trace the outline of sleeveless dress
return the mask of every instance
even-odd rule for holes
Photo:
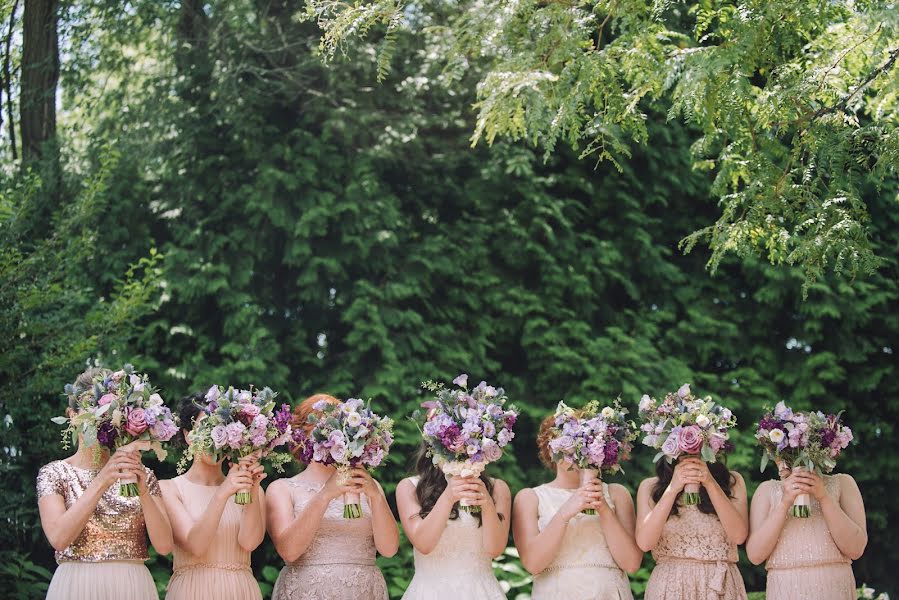
[[[280,573],[274,588],[272,600],[388,600],[386,584],[382,574],[375,562],[377,552],[374,541],[370,505],[363,494],[362,499],[363,516],[358,519],[343,519],[343,497],[330,501],[315,537],[306,550],[296,561],[286,564]],[[295,478],[286,480],[293,503],[294,516],[298,515],[313,496],[320,491],[323,485],[310,485]]]
[[[644,600],[746,600],[747,594],[737,564],[738,558],[737,547],[728,540],[723,527],[715,514],[704,514],[695,506],[678,506],[678,516],[669,516],[659,541],[651,553],[656,562],[645,592]]]
[[[789,515],[776,546],[766,564],[767,574],[766,600],[854,600],[856,596],[856,586],[850,560],[842,554],[830,534],[819,503],[815,498],[811,498],[811,516],[807,518],[795,518]],[[840,488],[838,476],[824,478],[826,492],[838,505],[840,500]],[[783,492],[782,483],[777,480],[771,488],[771,509],[781,502]]]
[[[250,553],[241,548],[238,542],[241,520],[244,508],[230,500],[226,502],[215,536],[203,556],[195,556],[176,544],[173,553],[173,574],[168,584],[166,600],[192,600],[204,598],[213,598],[225,600],[261,600],[261,592],[250,568]],[[193,520],[200,519],[218,490],[218,486],[208,486],[194,483],[182,475],[171,480],[185,508]]]
[[[124,497],[119,495],[119,485],[115,483],[104,492],[84,527],[72,544],[63,550],[54,552],[58,564],[47,593],[48,600],[120,600],[125,597],[136,600],[159,600],[152,576],[144,563],[148,559],[147,532],[139,497]],[[80,498],[100,471],[93,469],[83,469],[59,459],[40,468],[37,478],[37,499],[54,494],[63,497],[67,510]],[[145,467],[150,496],[161,497],[160,488],[153,472]]]
[[[483,549],[481,528],[477,519],[467,512],[460,510],[458,519],[449,520],[435,548],[426,556],[414,548],[414,576],[401,600],[505,600],[506,596],[494,574],[492,566],[492,557]],[[416,486],[419,478],[414,476],[411,481]]]
[[[602,530],[599,517],[581,513],[572,519],[567,527],[558,553],[550,565],[534,577],[532,599],[537,600],[633,600],[627,576],[614,560]],[[538,528],[541,532],[546,527],[575,490],[556,487],[544,484],[532,489],[538,497]],[[608,483],[603,482],[603,493],[607,503],[614,511],[614,504],[609,493]]]

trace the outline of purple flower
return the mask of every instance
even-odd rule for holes
[[[493,462],[497,460],[501,457],[502,453],[500,448],[497,443],[491,440],[486,440],[483,445],[482,450],[485,459],[489,462]]]
[[[510,442],[514,438],[514,434],[509,428],[504,428],[498,433],[497,439],[500,445],[504,446]]]
[[[689,384],[685,384],[678,389],[677,394],[679,398],[683,399],[692,394],[691,392]]]
[[[114,448],[116,439],[118,438],[118,431],[112,426],[110,422],[106,421],[99,426],[97,432],[97,439],[100,444],[110,449]]]
[[[151,433],[153,437],[161,441],[168,441],[178,432],[178,428],[171,419],[159,419],[151,428]]]
[[[219,389],[217,385],[210,387],[205,396],[205,400],[209,403],[214,403],[219,397]]]
[[[604,451],[604,465],[609,466],[617,463],[620,446],[617,440],[613,438],[606,443]]]
[[[211,430],[210,435],[216,449],[220,448],[226,444],[228,438],[228,434],[226,429],[224,425],[217,425]]]
[[[132,408],[127,411],[125,428],[126,432],[134,436],[138,436],[147,430],[148,426],[144,408]]]
[[[483,432],[484,436],[488,438],[492,438],[496,433],[496,429],[494,424],[490,421],[486,421],[483,425]]]
[[[455,378],[452,382],[453,384],[463,388],[467,387],[468,378],[468,374],[461,374]]]
[[[677,458],[680,453],[680,449],[678,441],[679,427],[677,431],[672,431],[662,445],[661,450],[664,454],[670,458]]]
[[[245,424],[238,422],[233,422],[225,426],[227,438],[227,444],[233,449],[239,449],[243,444],[243,436],[246,430]]]
[[[274,424],[279,434],[282,434],[286,432],[290,424],[291,418],[290,406],[287,404],[282,404],[280,410],[274,413]]]

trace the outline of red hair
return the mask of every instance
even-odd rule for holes
[[[538,432],[537,438],[538,456],[542,464],[547,468],[551,470],[555,470],[555,465],[552,460],[552,454],[549,447],[549,443],[553,438],[552,428],[555,426],[555,415],[548,415],[541,423]]]
[[[318,393],[310,396],[297,405],[292,411],[291,426],[293,430],[298,430],[302,429],[308,433],[312,426],[307,422],[309,415],[317,412],[313,407],[321,400],[333,405],[339,404],[340,400],[335,397],[328,394]],[[299,460],[297,453],[298,447],[294,452],[294,457]]]

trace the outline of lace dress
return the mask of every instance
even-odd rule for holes
[[[200,598],[214,598],[224,600],[261,600],[261,591],[250,569],[250,553],[239,546],[238,537],[244,508],[229,499],[226,503],[214,539],[202,556],[195,556],[176,545],[173,554],[174,571],[168,586],[166,600],[190,600]],[[183,475],[172,480],[186,510],[194,520],[200,519],[219,488],[215,486],[200,485],[192,482]]]
[[[818,501],[811,498],[811,516],[807,518],[795,518],[789,515],[779,539],[765,566],[768,572],[766,596],[767,600],[854,600],[856,596],[856,586],[850,560],[842,554],[831,536]],[[837,504],[840,500],[840,488],[838,476],[824,478],[826,491]],[[770,488],[772,509],[781,502],[783,491],[782,483],[776,480]]]
[[[632,595],[627,577],[614,560],[604,536],[599,517],[580,514],[571,520],[565,532],[560,549],[553,562],[534,578],[532,596],[533,600],[632,600]],[[538,499],[538,527],[541,531],[545,528],[574,491],[548,485],[541,485],[533,489]],[[603,482],[603,490],[607,503],[615,510],[607,484]]]
[[[387,600],[386,582],[375,562],[377,550],[374,543],[370,505],[363,494],[362,499],[363,517],[358,519],[343,519],[343,498],[332,500],[325,512],[315,537],[307,549],[296,561],[289,563],[282,569],[274,588],[272,600]],[[287,480],[294,507],[294,515],[298,515],[309,500],[321,489],[321,485],[311,486],[294,478]]]
[[[124,497],[119,494],[119,485],[115,483],[104,492],[84,527],[72,544],[55,555],[58,566],[51,581],[47,594],[48,600],[120,600],[125,597],[136,600],[158,600],[158,595],[152,578],[144,562],[148,559],[147,532],[140,499],[136,497]],[[40,469],[37,478],[37,495],[39,499],[54,494],[60,496],[68,509],[80,498],[96,476],[100,470],[80,468],[61,460],[49,463]],[[150,495],[159,497],[161,492],[154,473],[145,467]]]
[[[652,573],[645,592],[644,600],[746,600],[747,596],[742,578],[736,564],[738,560],[737,546],[728,541],[723,527],[715,514],[704,514],[695,506],[679,506],[678,516],[669,516],[658,543],[651,553],[657,563]]]
[[[505,600],[506,596],[494,575],[491,556],[483,549],[482,530],[477,519],[465,511],[459,511],[459,518],[449,520],[435,548],[426,555],[414,549],[414,576],[402,598],[404,600]],[[418,477],[412,479],[412,484],[417,485]]]

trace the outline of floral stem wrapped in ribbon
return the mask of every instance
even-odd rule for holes
[[[643,422],[641,429],[644,433],[643,444],[659,450],[654,459],[654,463],[663,458],[670,464],[682,456],[697,456],[709,463],[717,462],[718,456],[733,449],[729,439],[729,430],[736,425],[736,419],[730,410],[712,401],[711,397],[699,398],[693,395],[688,384],[684,384],[676,393],[668,393],[661,403],[647,395],[642,396],[639,406],[639,414]],[[698,484],[687,484],[682,495],[682,503],[686,506],[699,504],[700,492]]]
[[[323,399],[313,405],[314,412],[308,416],[307,423],[311,426],[308,431],[299,428],[294,431],[292,443],[297,457],[306,464],[316,462],[337,467],[339,484],[345,485],[351,475],[350,470],[356,468],[375,468],[383,462],[393,441],[392,419],[375,414],[368,405],[360,399],[352,398],[334,405]],[[348,519],[357,519],[362,517],[361,497],[354,493],[346,493],[344,497],[343,518]]]
[[[621,462],[629,457],[634,441],[637,436],[634,423],[626,420],[626,411],[617,399],[614,404],[600,409],[597,401],[590,402],[582,409],[578,410],[568,406],[563,402],[559,403],[554,418],[554,426],[551,430],[552,438],[548,445],[554,462],[562,462],[579,469],[582,486],[594,479],[601,478],[603,474],[614,474],[622,471]],[[596,515],[595,509],[587,508],[582,511],[585,515]]]
[[[448,480],[453,477],[479,477],[489,463],[501,459],[503,448],[515,437],[512,429],[517,419],[518,412],[513,408],[504,408],[507,398],[503,389],[490,386],[483,381],[473,389],[468,390],[468,375],[462,374],[452,381],[456,389],[445,388],[444,384],[430,381],[423,383],[423,387],[435,394],[435,398],[421,405],[429,410],[422,432],[423,437],[434,465],[441,469]],[[461,509],[468,512],[480,512],[480,507],[463,500],[459,504]]]
[[[836,459],[854,438],[851,429],[841,423],[841,413],[836,415],[826,415],[822,412],[795,412],[781,401],[776,406],[774,410],[765,414],[760,421],[756,433],[756,439],[764,451],[761,461],[760,471],[764,471],[770,461],[774,461],[779,466],[783,465],[793,470],[806,469],[820,473],[830,473],[836,467]],[[800,494],[795,500],[790,512],[794,517],[807,518],[811,515],[810,500],[807,494]]]
[[[121,370],[113,372],[105,370],[94,379],[92,387],[79,393],[72,385],[66,385],[66,393],[75,405],[75,414],[71,417],[56,417],[51,420],[56,423],[69,425],[64,433],[64,443],[68,445],[69,433],[74,446],[81,434],[84,445],[90,447],[97,444],[110,450],[134,451],[153,450],[160,460],[164,460],[167,454],[161,443],[169,441],[178,431],[173,415],[160,396],[151,386],[146,375],[135,373],[131,364],[126,364]],[[120,495],[128,497],[139,496],[139,491],[136,479],[120,479]]]
[[[198,454],[208,454],[217,462],[228,458],[233,468],[240,468],[241,459],[255,454],[261,462],[265,458],[279,472],[283,472],[283,465],[292,459],[288,452],[274,452],[276,448],[289,442],[291,434],[289,405],[283,404],[276,410],[275,393],[269,388],[242,390],[212,386],[205,395],[205,404],[201,407],[207,416],[196,424],[189,436],[190,448],[179,463],[179,473],[184,471],[188,462]],[[240,505],[252,504],[252,490],[240,490],[235,495],[235,502]]]

